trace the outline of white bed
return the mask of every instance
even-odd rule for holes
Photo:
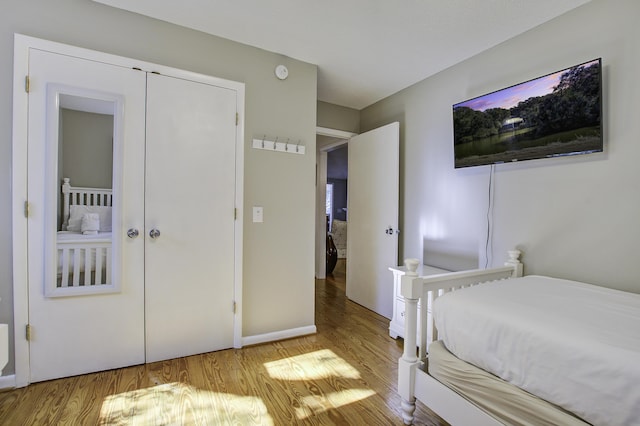
[[[561,424],[627,425],[640,424],[640,295],[623,292],[571,281],[535,276],[522,277],[522,266],[518,260],[519,252],[512,251],[506,267],[421,277],[409,272],[402,279],[402,293],[406,300],[405,351],[399,362],[398,390],[402,398],[403,417],[406,424],[412,423],[416,397],[452,425]],[[414,351],[417,320],[416,306],[419,299],[431,304],[436,334],[428,356],[426,337],[420,337],[418,357]],[[409,261],[406,266],[411,269],[414,262]],[[450,292],[468,286],[473,288]],[[428,318],[421,318],[425,325]]]
[[[58,272],[57,287],[70,287],[111,284],[111,253],[112,241],[111,230],[112,189],[98,188],[75,187],[71,186],[69,178],[65,178],[62,187],[62,224],[56,240]]]

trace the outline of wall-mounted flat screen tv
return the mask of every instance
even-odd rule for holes
[[[602,121],[602,80],[601,59],[596,59],[566,69],[453,105],[454,151],[456,168],[502,163],[543,158],[603,152]]]

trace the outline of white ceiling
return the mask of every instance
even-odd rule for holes
[[[145,15],[288,56],[318,65],[318,100],[358,109],[361,109],[459,62],[585,3],[591,0],[180,0],[93,0],[101,3]]]

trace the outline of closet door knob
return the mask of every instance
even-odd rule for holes
[[[135,239],[137,236],[138,238],[139,233],[138,229],[132,228],[127,231],[127,236],[132,239]]]
[[[399,228],[394,231],[394,230],[390,225],[385,231],[386,234],[388,235],[399,234],[400,232]]]
[[[150,229],[149,236],[153,239],[155,239],[159,237],[160,235],[160,231],[157,229],[152,229],[151,231]]]

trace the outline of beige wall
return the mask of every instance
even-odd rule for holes
[[[322,127],[355,133],[359,133],[360,129],[360,111],[350,108],[319,101],[317,107],[317,126]]]
[[[12,98],[13,52],[13,33],[19,33],[246,83],[245,126],[245,141],[243,309],[243,337],[314,325],[314,232],[315,144],[317,76],[316,66],[262,50],[112,8],[87,0],[3,0],[0,19],[0,93],[8,94],[0,99],[0,180],[5,183],[0,188],[0,322],[13,323],[12,292],[11,197],[10,193]],[[305,156],[268,153],[250,148],[251,139],[264,134],[301,141],[307,148]],[[264,206],[264,224],[251,223],[252,205]],[[280,82],[274,75],[274,67],[282,63],[289,67],[289,79]],[[3,374],[12,374],[14,364],[13,356]]]
[[[638,78],[640,67],[640,3],[636,0],[594,0],[588,4],[467,60],[363,110],[361,116],[362,132],[397,119],[401,120],[402,201],[401,206],[402,235],[401,256],[422,258],[424,251],[453,252],[464,258],[477,255],[481,267],[485,265],[489,176],[490,166],[453,170],[452,104],[598,57],[603,59],[604,124],[605,154],[559,159],[540,160],[496,166],[493,217],[493,243],[489,250],[489,264],[498,265],[504,261],[507,248],[516,247],[523,249],[526,272],[560,276],[640,292],[637,269],[640,207],[640,122],[637,118],[640,89]]]
[[[58,154],[62,156],[62,165],[59,182],[65,177],[70,178],[71,185],[76,186],[98,188],[112,188],[113,144],[113,131],[114,119],[113,115],[100,114],[61,108],[62,151]]]

